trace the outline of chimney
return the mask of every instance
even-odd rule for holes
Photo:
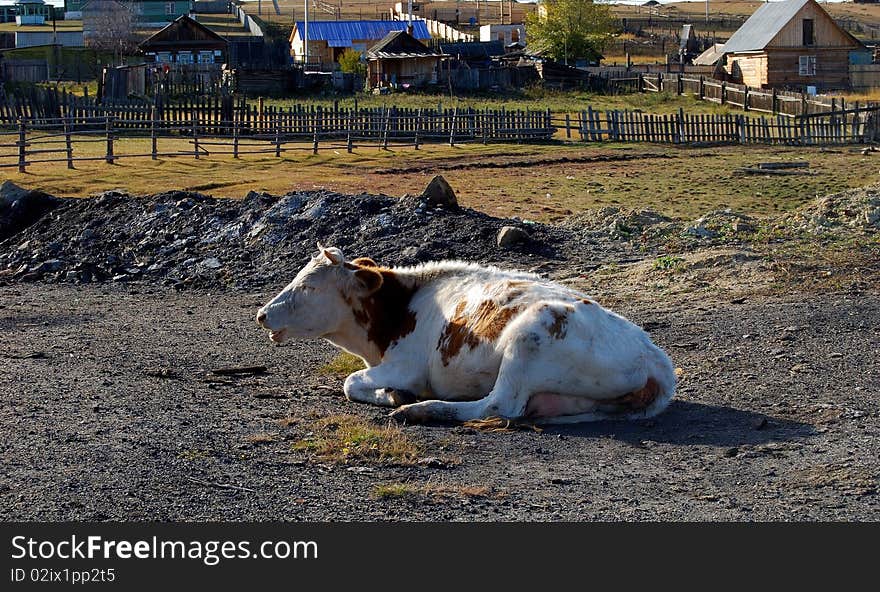
[[[409,21],[406,29],[407,33],[411,36],[413,35],[414,28],[412,22],[413,21]]]

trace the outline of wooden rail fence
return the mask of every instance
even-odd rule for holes
[[[111,164],[122,158],[191,156],[196,159],[222,153],[238,158],[247,154],[274,154],[277,158],[287,151],[309,151],[315,154],[322,148],[352,150],[362,147],[408,146],[418,150],[423,144],[449,143],[532,142],[554,139],[583,142],[647,142],[671,144],[755,144],[814,145],[873,142],[880,140],[880,107],[859,107],[827,113],[806,114],[796,118],[718,114],[652,114],[626,110],[597,111],[590,108],[576,114],[554,114],[549,111],[470,110],[376,109],[326,111],[319,108],[298,111],[294,109],[234,112],[232,120],[202,119],[197,111],[168,120],[156,118],[154,107],[149,116],[138,110],[111,111],[117,115],[72,115],[62,118],[19,119],[14,126],[0,126],[0,167],[16,167],[20,172],[37,163],[62,162],[72,169],[78,161],[102,161]],[[139,138],[147,142],[119,145],[122,138]]]
[[[806,115],[844,111],[849,108],[876,107],[880,104],[875,102],[864,104],[855,101],[849,105],[843,97],[825,96],[816,96],[803,93],[773,89],[765,90],[700,76],[671,73],[640,74],[640,90],[647,92],[669,92],[680,95],[692,95],[700,99],[723,105],[729,105],[746,110],[793,117]]]
[[[567,140],[575,139],[584,142],[647,142],[677,144],[764,144],[815,145],[874,142],[880,140],[880,107],[859,107],[827,113],[808,114],[792,118],[781,115],[753,117],[742,114],[687,114],[682,109],[672,114],[652,114],[635,111],[611,110],[603,112],[589,108],[573,117],[569,114],[562,119],[556,117],[552,119],[554,125],[563,130]]]

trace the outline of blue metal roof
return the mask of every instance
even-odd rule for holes
[[[351,46],[353,40],[381,40],[389,33],[395,31],[406,31],[409,21],[393,21],[364,20],[360,21],[309,21],[308,28],[308,36],[310,41],[327,41],[332,47],[346,47]],[[429,40],[431,37],[424,20],[413,20],[413,37],[422,40]],[[295,28],[302,34],[305,22],[298,21]]]

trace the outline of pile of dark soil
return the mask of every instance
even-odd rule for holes
[[[44,281],[86,283],[97,281],[146,281],[178,286],[218,286],[249,287],[276,283],[292,276],[316,250],[316,241],[342,248],[349,257],[370,256],[385,265],[408,265],[431,260],[454,258],[530,268],[543,261],[542,269],[575,256],[578,261],[603,260],[627,253],[626,245],[610,249],[582,240],[569,230],[558,227],[497,218],[466,208],[431,205],[418,197],[394,198],[383,195],[344,195],[326,191],[296,192],[280,196],[252,193],[242,200],[215,198],[198,193],[176,191],[147,196],[134,196],[111,190],[95,197],[65,199],[46,196],[31,198],[30,209],[41,213],[5,225],[6,240],[0,243],[0,276],[17,281]],[[527,231],[529,239],[503,249],[497,245],[497,233],[506,225],[518,226]]]

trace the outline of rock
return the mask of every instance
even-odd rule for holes
[[[717,237],[717,233],[713,232],[702,226],[697,225],[687,227],[684,231],[684,235],[694,236],[700,238],[704,238],[708,239]]]
[[[422,200],[431,206],[438,207],[444,207],[452,209],[456,209],[459,207],[455,193],[443,176],[437,175],[427,185],[421,196]]]
[[[431,457],[420,458],[417,462],[418,465],[429,468],[442,469],[446,469],[451,468],[455,465],[438,457]]]
[[[35,223],[47,213],[59,205],[60,200],[40,191],[33,191],[22,188],[7,180],[0,187],[0,242],[16,234]]]
[[[218,258],[214,257],[210,257],[203,260],[200,264],[202,266],[209,269],[216,269],[221,268],[222,264]]]
[[[64,262],[58,259],[51,259],[41,263],[35,268],[31,272],[38,275],[43,275],[60,271],[65,266]]]
[[[501,228],[496,236],[496,245],[502,248],[509,248],[515,245],[530,239],[529,233],[520,228],[512,226],[505,226]]]

